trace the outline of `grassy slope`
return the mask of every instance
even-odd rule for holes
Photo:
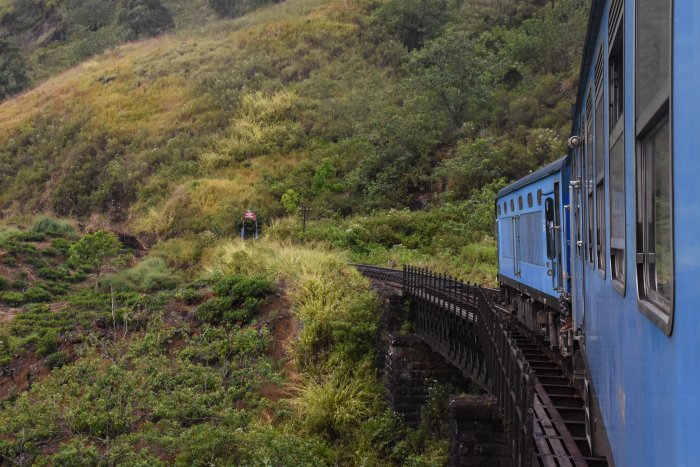
[[[40,211],[89,220],[94,225],[111,225],[155,240],[210,231],[217,235],[236,235],[241,211],[253,207],[264,221],[286,214],[279,197],[292,187],[322,220],[310,237],[352,250],[355,260],[381,263],[410,261],[436,265],[446,271],[468,273],[473,280],[490,281],[493,271],[492,211],[473,216],[474,204],[487,206],[500,177],[516,177],[560,153],[567,124],[566,103],[572,97],[578,32],[574,27],[586,6],[574,0],[562,0],[540,7],[537,2],[502,0],[478,9],[469,1],[453,3],[448,18],[433,26],[425,48],[410,51],[396,39],[390,23],[404,8],[402,1],[289,0],[235,20],[201,21],[203,3],[169,2],[183,29],[172,35],[121,46],[52,78],[40,86],[0,106],[0,209],[7,216]],[[451,88],[468,67],[486,67],[482,78],[489,82],[485,96]],[[439,59],[446,50],[453,57],[467,46],[486,53],[484,62],[465,63],[441,76]],[[448,101],[463,93],[470,111],[458,116],[464,124],[451,122],[436,90],[445,88]],[[437,204],[441,198],[455,202],[431,213],[373,215],[376,209]],[[288,226],[276,231],[282,239],[301,238]],[[339,217],[357,212],[372,216],[336,222]],[[477,193],[472,189],[487,185],[490,193]],[[358,238],[352,224],[363,224]],[[389,5],[390,10],[371,10],[378,5]],[[381,232],[389,223],[395,232]],[[410,26],[410,14],[401,20]]]
[[[34,303],[12,309],[14,320],[0,322],[0,458],[9,463],[49,465],[313,465],[431,465],[445,463],[444,412],[435,412],[424,429],[407,432],[383,402],[374,367],[377,324],[377,300],[366,280],[346,264],[346,258],[328,250],[271,242],[248,244],[230,240],[202,241],[189,269],[173,275],[160,257],[173,258],[179,239],[164,243],[145,260],[105,278],[95,291],[84,275],[45,303]],[[1,230],[0,254],[5,258],[13,255],[22,261],[0,270],[0,276],[9,278],[8,271],[23,270],[34,245],[47,242],[35,233]],[[52,270],[60,271],[67,257],[61,252],[50,255],[42,246],[34,259],[46,257]],[[8,280],[3,289],[27,290],[28,285]],[[4,291],[0,296],[0,311],[6,311]],[[70,241],[57,236],[65,245],[78,239],[69,232]],[[119,292],[110,297],[108,283]],[[10,253],[20,244],[22,253]],[[444,393],[434,400],[444,403]]]
[[[11,212],[52,209],[72,215],[106,212],[119,219],[130,203],[137,203],[130,216],[137,230],[148,232],[170,232],[198,226],[180,225],[190,213],[201,213],[198,222],[210,225],[251,204],[270,204],[274,201],[255,188],[263,170],[280,177],[301,159],[295,150],[313,129],[301,128],[300,116],[290,117],[289,113],[298,103],[300,93],[306,92],[303,107],[322,107],[321,98],[331,98],[338,83],[367,74],[381,81],[378,71],[365,70],[357,51],[352,51],[356,28],[348,19],[352,14],[347,4],[314,0],[293,0],[234,21],[222,21],[195,33],[163,37],[121,47],[87,62],[0,106],[0,141],[6,148],[0,157],[9,186],[0,197],[0,204]],[[257,61],[266,61],[257,91],[240,91],[241,105],[236,113],[221,107],[222,96],[207,93],[202,78],[209,77],[209,86],[226,85],[233,72],[255,74]],[[314,71],[313,81],[335,81],[330,89],[318,89],[311,83],[295,83]],[[254,157],[242,167],[229,160],[268,151],[269,157]],[[260,146],[275,137],[281,142],[269,149]],[[134,200],[128,190],[137,190],[141,196]],[[341,55],[330,64],[328,54]],[[114,190],[106,196],[96,193],[102,190]],[[279,75],[290,83],[282,88]],[[324,125],[324,117],[313,123]],[[352,94],[354,85],[344,91]],[[114,187],[115,180],[125,188]]]

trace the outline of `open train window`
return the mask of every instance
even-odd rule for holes
[[[537,192],[537,202],[540,207],[542,205],[542,201],[543,193],[541,189],[538,189]]]
[[[510,201],[510,208],[512,212],[515,212],[515,206],[514,201],[512,198]]]
[[[586,201],[586,223],[585,242],[587,246],[586,251],[588,262],[591,267],[594,265],[594,223],[595,215],[594,192],[594,145],[592,99],[591,91],[589,88],[586,104],[586,123],[585,136],[586,140],[585,147],[585,185],[583,190]]]
[[[553,198],[547,198],[545,201],[545,211],[546,233],[546,250],[547,258],[551,260],[555,259],[556,255],[555,230],[555,210]]]
[[[532,208],[533,206],[533,198],[532,193],[528,193],[527,198],[527,202],[528,208]]]
[[[597,57],[595,68],[595,186],[595,252],[597,268],[602,277],[605,277],[607,258],[606,252],[605,215],[605,163],[604,112],[603,107],[605,82],[604,79],[604,48],[602,42]]]
[[[518,206],[519,210],[522,210],[523,208],[523,200],[522,196],[519,196],[518,199]]]
[[[503,204],[503,209],[505,214],[509,213],[508,212],[507,204],[505,201]]]
[[[626,240],[625,223],[626,219],[625,196],[625,168],[624,117],[624,45],[623,41],[624,21],[624,0],[616,0],[611,4],[609,19],[609,58],[608,62],[609,116],[609,182],[610,210],[610,253],[611,275],[614,290],[625,296],[626,287],[625,244]]]
[[[500,204],[497,204],[497,215],[500,216],[501,216],[502,213]]]
[[[671,334],[673,321],[674,277],[673,214],[673,155],[671,97],[672,42],[671,37],[673,3],[666,0],[636,0],[635,96],[636,150],[636,210],[637,276],[640,310],[666,333]]]

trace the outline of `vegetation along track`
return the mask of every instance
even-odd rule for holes
[[[605,459],[593,456],[587,443],[585,425],[585,404],[567,374],[548,349],[546,344],[519,325],[515,324],[511,336],[537,377],[535,384],[533,446],[533,465],[546,467],[563,466],[607,466]],[[402,288],[404,271],[367,265],[355,264],[356,268],[367,277],[396,288]],[[499,295],[498,289],[483,288],[486,296],[495,301]],[[511,315],[506,309],[491,303],[503,316]],[[449,301],[450,297],[441,297]]]

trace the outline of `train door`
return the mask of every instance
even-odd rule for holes
[[[554,193],[550,193],[545,196],[545,213],[546,235],[546,251],[547,257],[550,267],[548,274],[552,279],[552,289],[557,291],[560,287],[560,280],[562,271],[561,264],[561,247],[558,239],[561,226],[556,223],[561,218],[558,212],[559,208],[556,203],[558,196]]]
[[[513,250],[514,272],[514,276],[521,276],[521,260],[522,256],[521,252],[520,229],[520,216],[515,216],[512,218],[513,234]]]

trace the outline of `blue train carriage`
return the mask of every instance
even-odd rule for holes
[[[568,215],[570,165],[568,156],[558,160],[517,181],[499,192],[496,198],[496,209],[499,263],[498,279],[505,294],[506,303],[510,305],[522,323],[535,334],[542,336],[553,345],[558,345],[560,328],[565,324],[560,319],[569,315],[570,271],[568,236],[569,224]]]
[[[700,466],[700,317],[697,300],[700,283],[700,157],[697,145],[700,102],[700,4],[695,0],[595,0],[592,5],[573,126],[571,201],[572,302],[575,334],[580,350],[575,359],[587,400],[586,432],[594,453],[605,455],[618,466]],[[509,279],[516,277],[506,264],[501,274]]]

